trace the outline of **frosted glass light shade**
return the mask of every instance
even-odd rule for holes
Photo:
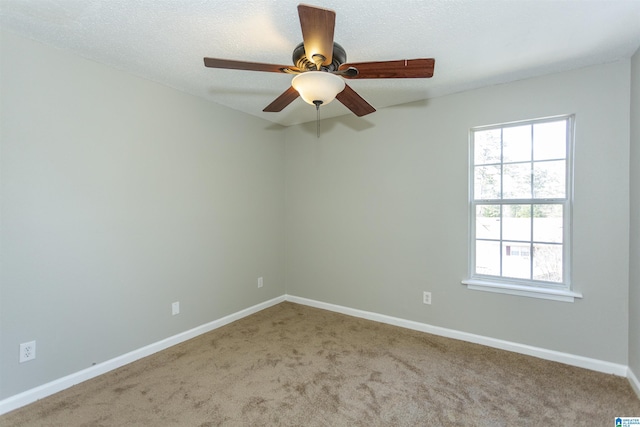
[[[322,105],[329,104],[345,87],[345,81],[340,77],[331,73],[322,71],[309,71],[298,75],[292,79],[292,87],[297,90],[304,101],[314,106],[314,101],[321,101]]]

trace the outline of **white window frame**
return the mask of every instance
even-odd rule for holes
[[[563,115],[470,128],[469,135],[469,255],[469,273],[468,278],[462,281],[469,289],[569,302],[573,302],[575,298],[582,298],[581,294],[573,290],[571,282],[572,238],[573,173],[575,115]],[[474,158],[474,132],[496,129],[558,121],[567,120],[567,143],[565,159],[566,163],[565,172],[565,197],[558,199],[506,199],[476,200],[474,194]],[[520,279],[502,276],[476,274],[476,205],[482,205],[491,204],[501,206],[513,204],[552,204],[563,204],[563,275],[562,282],[548,282],[526,279]],[[501,157],[500,166],[504,164]],[[500,235],[500,242],[504,241]]]

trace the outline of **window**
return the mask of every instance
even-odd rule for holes
[[[571,301],[581,295],[571,291],[570,278],[570,266],[573,130],[573,115],[474,128],[470,131],[470,278],[462,282],[471,288],[566,301]]]

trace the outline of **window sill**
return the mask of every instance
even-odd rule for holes
[[[524,285],[500,283],[486,280],[470,279],[464,279],[461,284],[466,285],[468,289],[521,296],[567,302],[574,302],[575,298],[582,298],[582,294],[574,291],[551,289]]]

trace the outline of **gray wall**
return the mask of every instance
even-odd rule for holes
[[[285,293],[284,266],[284,152],[282,131],[263,121],[28,40],[3,32],[0,95],[2,262],[0,320],[0,399],[80,370]],[[19,343],[37,339],[37,359],[18,365]],[[181,301],[181,315],[171,316],[171,302]],[[264,276],[265,287],[257,289],[257,276]]]
[[[630,197],[631,201],[630,244],[630,294],[629,301],[630,311],[629,344],[629,365],[638,380],[640,380],[640,48],[632,58],[631,103],[631,131],[630,180],[631,186]]]
[[[320,140],[315,138],[315,123],[278,130],[266,122],[3,32],[0,83],[1,263],[0,290],[0,395],[1,399],[285,293],[469,332],[632,366],[637,376],[640,370],[639,178],[640,140],[637,117],[639,109],[638,54],[633,58],[633,79],[629,60],[385,109],[361,119],[350,116],[322,121]],[[574,284],[585,296],[573,304],[472,291],[460,284],[467,271],[467,130],[473,126],[574,112],[577,116]],[[36,339],[38,359],[18,365],[18,343]],[[421,304],[422,290],[433,292],[433,306]],[[170,303],[180,300],[183,313],[171,317]],[[256,289],[256,277],[265,277],[265,288]],[[629,109],[633,80],[633,114]],[[631,146],[631,187],[628,155]]]
[[[486,336],[626,365],[628,358],[629,316],[629,122],[630,64],[629,60],[462,93],[379,111],[362,119],[347,117],[321,122],[322,137],[316,140],[314,123],[286,129],[287,205],[287,290],[289,294]],[[585,296],[573,304],[469,290],[459,282],[467,275],[468,197],[468,132],[470,127],[568,113],[576,113],[576,144],[573,281],[575,289]],[[422,305],[422,290],[432,291],[433,305]]]

